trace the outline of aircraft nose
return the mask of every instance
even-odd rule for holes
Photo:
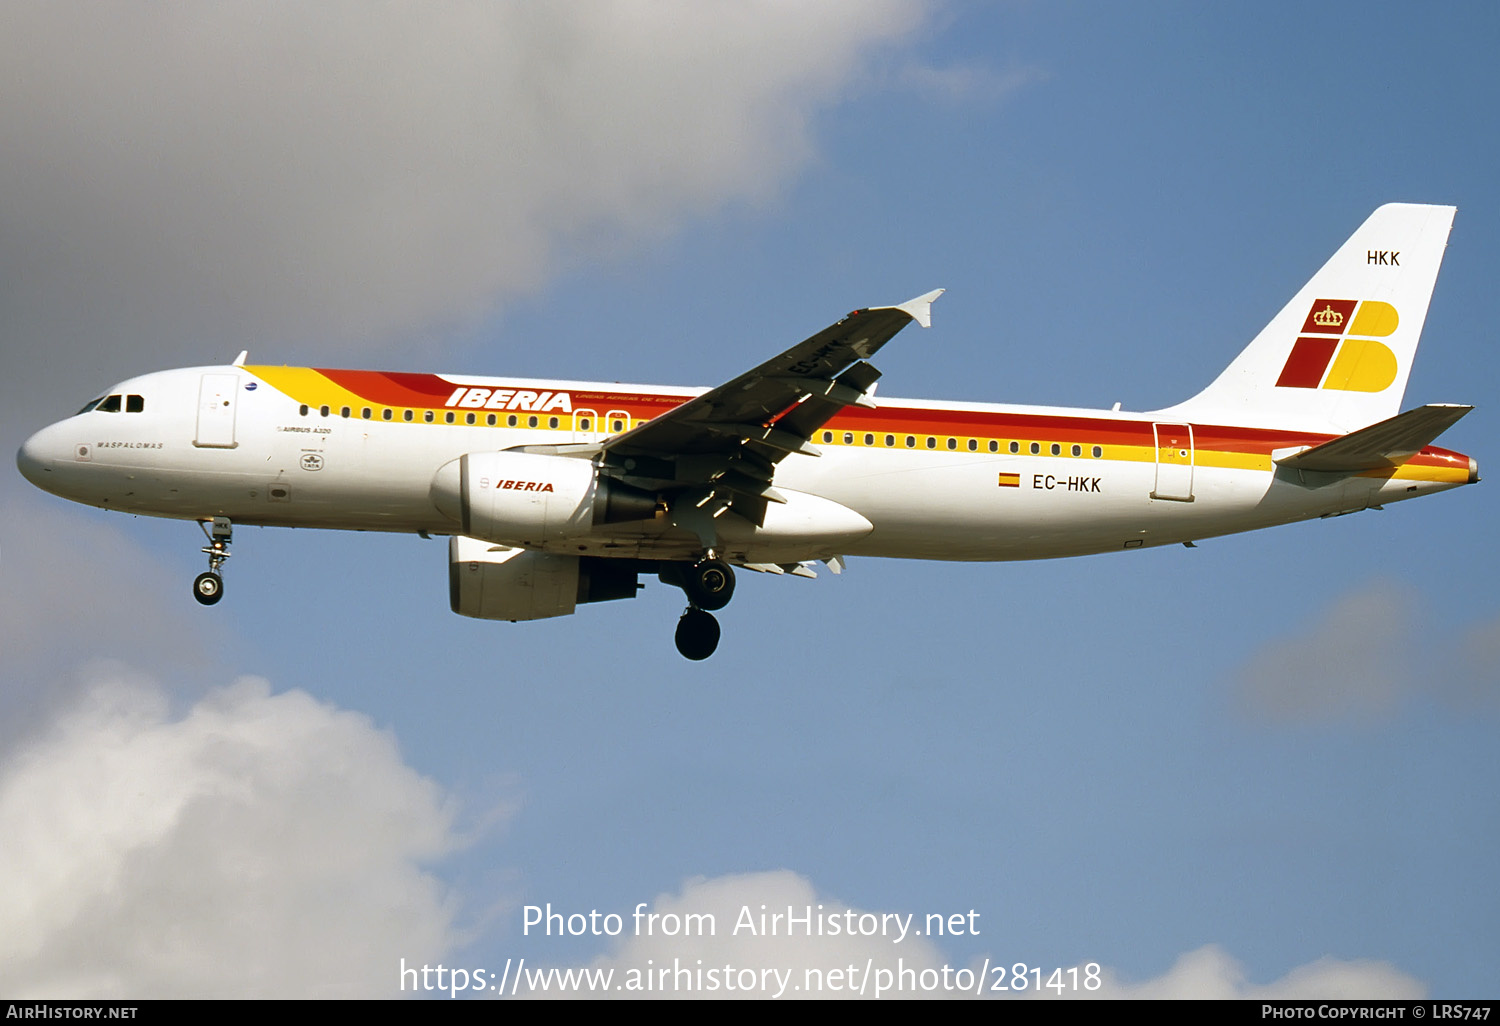
[[[26,440],[17,452],[16,461],[20,473],[33,484],[47,491],[52,471],[52,463],[55,457],[47,438],[48,430],[43,429]]]

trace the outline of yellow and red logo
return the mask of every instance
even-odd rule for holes
[[[1392,349],[1376,339],[1395,333],[1399,320],[1396,309],[1388,303],[1370,300],[1317,299],[1312,306],[1277,382],[1277,387],[1314,388],[1370,392],[1379,392],[1389,387],[1397,377],[1398,363]]]

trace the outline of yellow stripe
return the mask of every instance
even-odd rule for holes
[[[296,401],[311,407],[328,406],[333,409],[348,406],[355,409],[373,405],[369,400],[343,388],[312,368],[263,366],[247,366],[243,369],[253,374]]]
[[[1409,464],[1405,464],[1388,473],[1393,479],[1423,481],[1441,483],[1467,483],[1469,479],[1469,470],[1468,465],[1448,467]],[[1381,477],[1387,475],[1387,471],[1368,471],[1359,476]]]

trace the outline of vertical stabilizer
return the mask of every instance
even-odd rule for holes
[[[1456,210],[1450,206],[1389,204],[1379,207],[1215,381],[1195,397],[1163,413],[1198,422],[1214,421],[1347,432],[1397,415]]]

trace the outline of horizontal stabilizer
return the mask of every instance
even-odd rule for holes
[[[1278,465],[1295,469],[1328,472],[1359,472],[1400,466],[1424,448],[1471,410],[1471,405],[1431,404],[1410,410],[1318,445],[1277,459]]]

